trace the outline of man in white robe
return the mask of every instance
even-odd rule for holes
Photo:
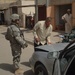
[[[68,9],[66,14],[63,15],[62,18],[65,22],[65,33],[70,33],[72,28],[72,14],[69,12],[72,10]]]

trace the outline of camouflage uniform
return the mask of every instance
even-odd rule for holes
[[[18,23],[19,25],[19,21],[20,17],[18,14],[12,14],[10,18],[11,18],[11,22],[13,23],[9,26],[8,25],[6,36],[5,34],[5,38],[9,41],[10,41],[10,44],[13,58],[13,64],[15,68],[16,72],[15,70],[15,73],[22,70],[20,69],[19,65],[20,59],[22,51],[21,52],[21,48],[24,48],[28,46],[24,38],[24,36],[20,29]]]
[[[21,48],[23,48],[27,47],[26,40],[25,42],[24,37],[21,31],[20,32],[20,28],[16,25],[12,25],[8,26],[11,27],[12,32],[12,36],[13,36],[10,41],[10,44],[12,52],[13,60],[13,64],[15,68],[15,69],[19,69],[19,65],[21,53],[22,53]]]

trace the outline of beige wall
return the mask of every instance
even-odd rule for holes
[[[38,5],[42,5],[46,4],[46,0],[38,0]]]
[[[9,3],[17,1],[15,0],[0,0],[1,5],[3,3]]]
[[[5,21],[8,23],[6,24],[10,24],[10,17],[11,13],[10,15],[10,9],[8,9],[4,11]]]
[[[33,13],[35,13],[35,7],[22,7],[22,12],[26,14],[30,14],[30,12]],[[22,4],[20,5],[35,5],[35,1],[22,1]]]
[[[52,17],[52,20],[53,30],[55,30],[55,12],[54,14],[55,10],[55,7],[54,6],[51,6],[47,7],[47,17]]]
[[[75,26],[75,2],[73,3],[72,4],[72,10],[73,22],[72,20],[73,24],[71,25]]]
[[[56,5],[67,4],[74,2],[75,0],[49,0],[49,4],[52,5]]]

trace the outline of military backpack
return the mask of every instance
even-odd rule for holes
[[[5,35],[5,38],[10,41],[13,39],[13,31],[11,26],[10,25],[7,29],[7,31]]]

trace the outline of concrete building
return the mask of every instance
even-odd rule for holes
[[[0,24],[4,24],[3,23],[8,21],[9,22],[10,13],[9,6],[10,4],[17,1],[18,0],[0,0]],[[7,14],[8,14],[8,15],[7,16]]]
[[[37,22],[39,20],[45,20],[45,18],[50,16],[51,18],[52,16],[52,22],[53,28],[54,30],[57,29],[58,26],[60,29],[64,29],[64,24],[61,18],[64,13],[66,13],[66,11],[68,8],[71,9],[72,17],[73,15],[72,22],[72,27],[75,26],[75,0],[37,0],[35,1],[36,5],[36,16],[37,14],[36,18]],[[41,14],[41,18],[40,16]],[[43,9],[43,10],[42,11],[42,9]]]
[[[0,0],[0,4],[9,3],[11,3],[16,1],[18,0]]]
[[[11,20],[10,19],[11,14],[16,13],[20,15],[21,20],[20,24],[21,23],[20,25],[23,27],[27,26],[26,25],[26,15],[34,15],[35,13],[35,1],[33,0],[2,0],[0,7],[0,12],[4,14],[4,21],[8,24],[10,24]],[[1,13],[1,15],[2,15],[2,14]]]
[[[21,0],[21,2],[20,2],[22,7],[18,7],[18,13],[22,16],[21,19],[22,20],[23,20],[22,22],[23,24],[22,23],[23,27],[29,27],[25,24],[28,24],[26,23],[27,21],[27,16],[33,16],[35,13],[35,1],[33,0]],[[21,12],[20,13],[20,11],[21,11]]]

